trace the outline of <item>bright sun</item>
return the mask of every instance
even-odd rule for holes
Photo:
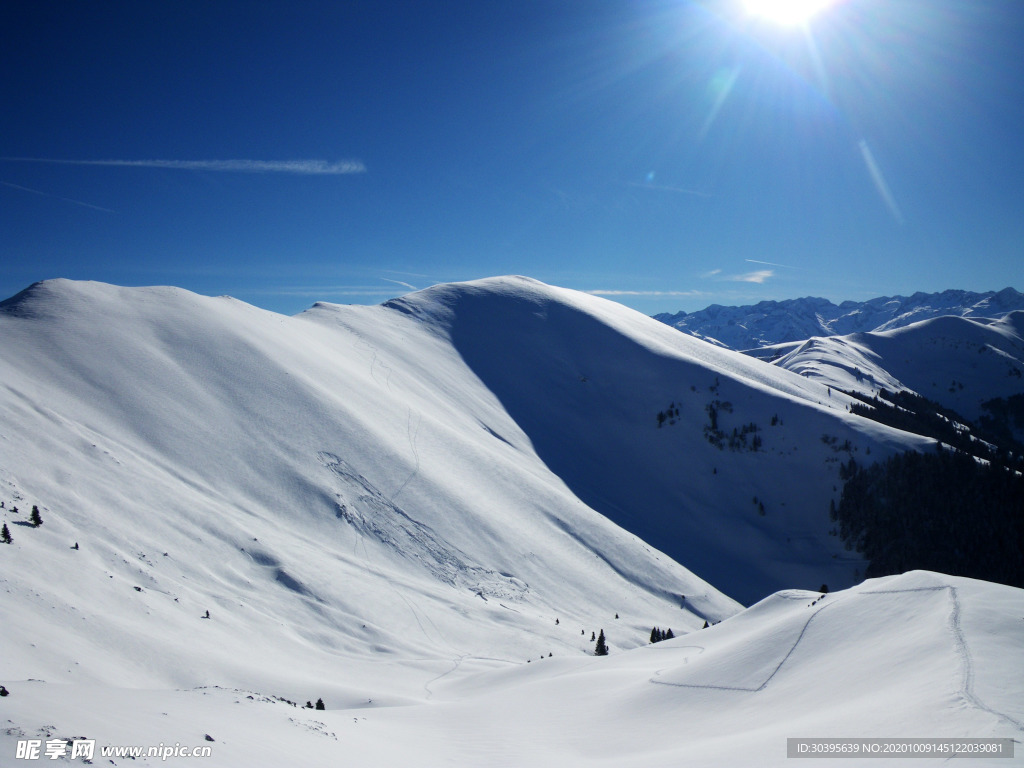
[[[747,12],[752,15],[759,16],[779,24],[790,26],[798,25],[806,22],[814,15],[828,5],[832,4],[833,0],[745,0]]]

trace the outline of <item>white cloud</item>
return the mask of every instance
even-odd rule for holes
[[[263,160],[241,159],[215,160],[164,160],[160,159],[140,160],[111,159],[101,160],[73,160],[42,158],[2,158],[6,161],[29,162],[80,165],[158,168],[223,172],[259,173],[283,173],[303,175],[341,175],[365,173],[367,169],[360,160],[345,160],[333,162],[316,159],[284,160]]]
[[[701,278],[713,278],[717,281],[744,282],[761,284],[775,276],[774,270],[769,269],[761,270],[740,274],[722,274],[722,269],[715,269],[701,274]],[[769,262],[759,262],[749,259],[745,259],[745,261],[757,263],[762,263],[766,264]]]
[[[703,294],[699,291],[692,290],[686,291],[666,291],[644,290],[595,289],[582,291],[584,293],[602,296],[645,296],[660,297],[667,296],[671,297],[676,296],[698,296]]]
[[[745,282],[762,284],[770,278],[774,277],[774,270],[758,270],[753,272],[731,276],[725,279],[738,282]]]

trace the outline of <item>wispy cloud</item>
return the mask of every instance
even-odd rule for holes
[[[284,296],[310,298],[322,300],[332,297],[381,297],[390,298],[395,296],[395,291],[386,287],[366,285],[334,285],[330,286],[274,286],[259,288],[249,288],[239,291],[239,295]]]
[[[637,296],[660,297],[699,296],[703,293],[695,290],[679,291],[635,290],[600,289],[581,291],[584,293],[601,296]]]
[[[789,265],[785,265],[777,263],[747,258],[743,260],[750,263],[752,263],[788,269],[799,269],[801,268]]]
[[[751,283],[762,284],[770,278],[774,277],[774,270],[758,270],[756,271],[727,277],[728,280],[738,282],[747,282]]]
[[[169,160],[161,159],[139,160],[118,159],[86,160],[43,158],[0,158],[6,162],[27,162],[87,166],[106,166],[152,168],[222,172],[251,173],[280,173],[300,175],[339,175],[358,174],[367,172],[366,166],[360,160],[345,160],[333,162],[318,159],[278,160],[231,159],[223,160]]]
[[[380,278],[383,280],[406,288],[411,291],[415,291],[419,289],[407,282],[386,278]]]
[[[771,278],[775,276],[775,271],[770,269],[758,270],[740,274],[723,274],[723,269],[714,269],[699,275],[703,278],[708,279],[713,279],[717,281],[742,282],[762,284]],[[761,262],[749,259],[744,260],[750,262],[764,264],[771,264],[768,262]]]
[[[662,185],[649,183],[627,182],[628,186],[638,187],[644,189],[682,194],[706,198],[711,198],[710,194],[701,191],[667,185]]]
[[[109,213],[117,213],[117,211],[107,208],[77,200],[44,192],[19,185],[4,181],[0,181],[0,185],[41,196],[53,198],[84,207]]]

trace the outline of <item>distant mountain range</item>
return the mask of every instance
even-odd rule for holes
[[[994,319],[1016,310],[1024,309],[1024,294],[1008,287],[1002,290],[981,293],[959,290],[949,290],[938,293],[915,293],[908,297],[900,296],[880,297],[861,302],[845,301],[837,305],[826,299],[811,297],[780,301],[764,301],[754,305],[728,307],[715,304],[697,312],[661,313],[654,318],[691,335],[731,349],[744,350],[820,337],[865,332],[893,330],[920,321],[941,316]]]

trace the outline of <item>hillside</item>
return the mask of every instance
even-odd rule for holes
[[[844,586],[856,582],[860,565],[829,536],[828,505],[836,495],[839,457],[857,454],[879,456],[930,442],[848,415],[849,399],[815,382],[685,336],[617,304],[518,278],[433,288],[387,304],[424,320],[444,336],[526,435],[539,458],[586,504],[746,604],[788,584]]]
[[[981,293],[959,290],[951,290],[930,294],[919,292],[909,296],[878,297],[867,301],[845,301],[837,305],[823,298],[810,297],[780,301],[764,301],[754,305],[731,307],[713,305],[696,312],[662,313],[655,318],[684,332],[733,349],[748,350],[771,345],[802,341],[810,338],[892,330],[931,318],[950,316],[978,319],[995,319],[1013,311],[1024,310],[1024,295],[1010,287],[997,292],[992,291]]]
[[[110,744],[201,743],[214,729],[219,766],[293,761],[296,749],[315,765],[337,760],[340,733],[348,754],[382,765],[404,764],[416,754],[450,755],[458,764],[546,762],[567,754],[584,763],[598,755],[534,718],[561,716],[536,702],[584,699],[572,714],[578,733],[633,701],[641,712],[682,707],[707,734],[731,731],[713,691],[795,674],[789,685],[811,685],[822,656],[795,654],[822,604],[815,593],[784,591],[856,584],[864,563],[829,534],[828,505],[837,496],[838,466],[844,457],[882,457],[932,442],[848,414],[851,399],[812,379],[688,337],[615,303],[521,278],[497,278],[433,288],[374,307],[318,304],[295,318],[276,315],[225,297],[207,298],[173,288],[130,288],[57,280],[36,284],[0,305],[0,517],[13,536],[0,550],[5,623],[0,643],[4,756],[17,738],[86,735]],[[998,675],[1021,591],[929,576],[920,622],[953,622],[952,653],[912,636],[905,652],[926,660],[897,679],[916,686],[938,669],[961,676],[937,704],[915,698],[903,725],[936,722],[952,735],[964,704],[982,734],[1017,733],[1019,680]],[[754,697],[734,755],[753,755],[781,733],[781,709],[772,695]],[[874,728],[870,706],[826,709],[832,690],[814,688],[818,697],[793,706],[831,733],[841,721]],[[859,625],[880,633],[875,650],[900,653],[901,636],[885,634],[883,613],[815,624],[825,649]],[[632,716],[604,734],[600,751],[642,753]],[[615,660],[594,668],[592,633],[605,630]],[[651,742],[676,764],[687,741],[673,734]],[[645,649],[653,626],[671,627],[679,639]],[[771,655],[736,652],[743,647],[774,648],[778,675],[764,676]],[[320,697],[332,711],[314,714],[291,705]],[[868,669],[874,656],[861,656],[856,641],[847,651]],[[497,714],[521,709],[509,732]],[[691,666],[698,645],[713,666]],[[37,504],[43,523],[32,527],[27,512]],[[704,755],[715,749],[716,737],[704,735]],[[843,677],[841,689],[855,694],[854,677]],[[279,740],[267,754],[260,733]],[[957,623],[977,610],[977,625]]]
[[[475,672],[467,659],[454,659],[443,669],[380,667],[378,680],[412,679],[422,684],[418,697],[400,702],[325,693],[325,711],[302,709],[262,688],[210,686],[173,691],[31,681],[7,682],[12,694],[2,702],[6,728],[0,731],[0,755],[14,755],[18,738],[96,740],[96,750],[112,745],[208,747],[210,764],[230,768],[292,764],[327,767],[343,762],[392,768],[413,764],[518,768],[525,766],[614,766],[668,768],[708,766],[786,766],[789,738],[982,739],[1013,753],[1013,758],[972,755],[971,766],[1020,766],[1024,734],[1024,669],[1013,661],[1023,640],[1024,590],[918,571],[823,596],[797,590],[782,591],[714,627],[607,657],[558,657]],[[118,758],[93,763],[140,766],[187,765],[196,759]],[[853,765],[896,766],[905,763],[903,756],[851,761]],[[917,757],[912,764],[927,768],[949,763],[945,757]],[[332,689],[325,679],[314,690]]]

